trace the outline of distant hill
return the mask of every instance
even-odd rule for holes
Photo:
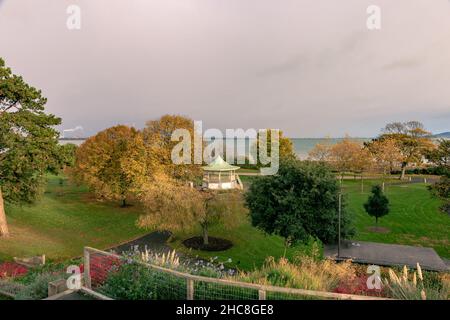
[[[445,132],[441,133],[432,135],[433,138],[450,138],[450,132]]]

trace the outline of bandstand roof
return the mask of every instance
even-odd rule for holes
[[[219,154],[209,165],[201,167],[206,171],[231,171],[235,170],[240,169],[240,167],[231,165],[224,161],[220,155]]]

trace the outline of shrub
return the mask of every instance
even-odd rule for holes
[[[92,254],[90,260],[90,264],[91,286],[99,286],[103,284],[108,277],[110,273],[113,273],[117,271],[122,263],[122,261],[118,258],[113,256],[109,256],[97,254]]]
[[[28,269],[25,267],[16,263],[9,262],[5,262],[1,264],[0,265],[0,279],[5,278],[10,278],[19,277],[24,275],[27,273]]]
[[[446,171],[446,169],[438,166],[430,166],[430,167],[407,169],[404,174],[411,175],[444,175]],[[401,170],[394,170],[390,171],[390,174],[395,175],[401,174]]]
[[[337,241],[338,209],[339,211],[338,199],[340,191],[339,185],[330,169],[324,164],[318,163],[295,161],[285,161],[281,163],[277,175],[260,177],[252,183],[246,195],[246,203],[250,210],[252,224],[270,234],[277,234],[296,243],[306,241],[311,236],[315,237],[326,243]],[[350,216],[345,209],[345,200],[342,205],[341,220],[341,236],[345,238],[354,235],[354,229],[351,224]]]
[[[428,187],[428,188],[434,196],[441,198],[444,202],[440,209],[443,212],[450,214],[450,176],[448,176],[448,172],[447,171],[447,176],[442,176],[439,181],[432,185]]]
[[[438,182],[437,182],[433,185],[429,187],[433,194],[441,198],[445,199],[450,200],[450,177],[444,176],[442,176]]]
[[[318,239],[310,236],[307,241],[304,242],[296,246],[296,250],[295,255],[296,257],[300,256],[306,256],[311,258],[314,260],[322,260],[324,256],[323,255],[323,246],[322,242]]]
[[[351,294],[358,295],[379,296],[383,296],[385,290],[379,289],[369,289],[367,285],[368,275],[359,275],[355,278],[349,279],[344,279],[339,283],[338,287],[334,289],[335,294],[336,293]]]
[[[15,296],[15,300],[34,300],[43,299],[48,297],[48,283],[56,280],[61,278],[61,275],[54,273],[43,273],[36,276],[33,282],[29,284]]]
[[[100,292],[115,299],[126,300],[165,300],[182,299],[186,298],[186,283],[184,279],[176,277],[170,274],[159,271],[137,263],[122,264],[118,271],[110,274],[106,280],[104,285],[100,288]]]
[[[42,274],[48,274],[59,275],[61,278],[66,276],[66,271],[68,266],[73,265],[77,265],[80,263],[80,259],[74,259],[59,263],[48,263],[42,266],[36,267],[29,269],[27,273],[20,277],[15,279],[15,281],[19,282],[25,285],[33,284],[37,277],[38,277]]]
[[[384,280],[385,285],[389,296],[396,299],[409,300],[445,300],[449,299],[450,291],[450,279],[447,273],[439,277],[439,279],[434,279],[430,281],[425,280],[420,265],[417,263],[417,271],[409,275],[408,269],[405,265],[401,274],[397,275],[395,271],[389,268],[389,278]]]
[[[302,256],[297,256],[295,263],[290,263],[286,258],[281,258],[276,262],[272,256],[268,258],[262,268],[248,273],[241,273],[236,276],[234,280],[260,284],[311,290],[328,291],[333,291],[343,279],[352,279],[356,278],[355,270],[349,261],[341,263],[337,263],[330,260],[325,260],[317,261],[310,257]]]

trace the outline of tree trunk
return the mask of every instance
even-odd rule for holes
[[[361,193],[365,192],[364,191],[364,181],[362,173],[361,175]]]
[[[5,213],[4,208],[3,196],[2,195],[1,186],[0,189],[0,237],[7,237],[9,236],[9,232],[7,222]]]
[[[205,226],[203,226],[202,229],[203,241],[203,243],[205,246],[209,245],[209,240],[207,227]]]
[[[126,198],[124,198],[122,199],[122,203],[121,207],[126,207],[127,203],[126,202]]]
[[[401,180],[403,180],[405,176],[406,166],[406,164],[402,164],[401,171],[400,181]]]

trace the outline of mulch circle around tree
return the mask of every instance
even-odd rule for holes
[[[368,227],[367,230],[371,232],[384,234],[389,233],[390,233],[390,229],[389,228],[381,227],[371,226],[373,227]]]
[[[204,246],[203,242],[203,238],[201,236],[197,236],[185,240],[182,242],[187,248],[191,248],[196,250],[211,251],[223,251],[228,249],[232,247],[234,244],[230,241],[225,239],[212,237],[209,237],[209,244]]]

